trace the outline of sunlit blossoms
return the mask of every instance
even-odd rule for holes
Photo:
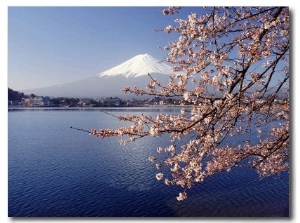
[[[187,198],[187,190],[211,176],[226,171],[230,172],[233,168],[246,167],[255,169],[261,178],[289,171],[289,15],[289,9],[285,7],[208,7],[195,9],[186,19],[177,20],[164,29],[167,34],[171,33],[178,38],[169,42],[164,48],[167,52],[166,61],[173,66],[174,74],[167,85],[163,87],[160,81],[149,76],[149,82],[146,86],[146,90],[141,87],[125,87],[124,92],[139,95],[146,95],[164,97],[180,98],[184,107],[175,114],[170,115],[160,113],[155,116],[145,115],[119,116],[119,121],[125,121],[130,124],[116,129],[91,130],[91,134],[100,137],[127,136],[129,142],[144,137],[159,137],[166,134],[170,137],[169,145],[153,148],[153,153],[149,155],[149,161],[154,163],[158,173],[154,176],[166,185],[179,186],[183,190],[176,199],[181,201]],[[162,11],[166,15],[176,16],[180,11],[180,7],[171,7]],[[246,139],[233,145],[228,142],[240,138]],[[127,143],[123,138],[120,143]],[[180,76],[177,71],[181,71]]]
[[[178,197],[176,197],[178,201],[181,201],[186,199],[187,197],[187,193],[186,192],[182,192],[181,194],[180,192]]]
[[[163,179],[163,174],[161,173],[157,173],[156,175],[156,179],[159,180]]]

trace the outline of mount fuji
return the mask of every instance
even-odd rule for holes
[[[132,97],[135,95],[129,94],[125,94],[122,90],[127,86],[133,87],[136,86],[143,88],[150,80],[149,73],[153,77],[157,78],[162,84],[167,84],[170,75],[174,73],[171,66],[159,61],[148,54],[142,54],[134,57],[125,62],[110,69],[93,76],[78,81],[57,85],[41,88],[22,90],[26,94],[31,94],[31,93],[42,96],[61,97],[59,96],[66,97],[118,97],[125,98]]]

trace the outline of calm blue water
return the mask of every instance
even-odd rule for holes
[[[289,216],[289,176],[286,172],[278,178],[273,177],[260,180],[254,171],[246,169],[239,169],[209,178],[188,191],[188,200],[177,202],[176,197],[182,188],[175,186],[167,186],[155,179],[156,170],[154,165],[148,161],[149,155],[156,155],[157,146],[166,145],[167,138],[145,138],[121,147],[116,139],[102,139],[93,137],[83,132],[70,129],[71,126],[89,130],[93,128],[112,128],[121,125],[114,118],[94,109],[77,109],[71,110],[55,109],[9,109],[8,116],[8,212],[10,217],[23,217],[27,216],[36,217],[94,217],[98,216],[113,217],[133,217],[137,216],[158,217],[166,216],[170,217],[183,216],[203,217],[250,216]],[[109,111],[116,115],[130,113],[144,113],[155,114],[160,111],[171,113],[174,109],[134,109],[130,110],[122,109],[113,109]]]

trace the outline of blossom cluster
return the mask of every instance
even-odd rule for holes
[[[154,163],[159,172],[155,176],[157,180],[161,180],[167,185],[178,185],[184,189],[176,199],[180,201],[186,199],[187,195],[186,189],[192,188],[195,183],[202,182],[206,177],[242,166],[256,169],[261,178],[289,170],[289,102],[275,103],[279,96],[285,94],[288,100],[289,70],[289,9],[285,7],[207,7],[204,14],[191,13],[187,19],[175,20],[175,24],[167,26],[164,30],[168,34],[173,33],[178,35],[178,40],[172,41],[164,48],[168,53],[166,60],[173,66],[174,73],[165,87],[158,80],[150,77],[150,81],[146,86],[146,90],[138,87],[124,89],[125,93],[133,93],[137,95],[151,95],[167,97],[181,97],[183,105],[187,102],[191,107],[181,109],[178,114],[158,114],[154,116],[138,115],[120,116],[119,120],[129,122],[130,126],[113,129],[92,130],[91,134],[99,137],[128,136],[130,141],[146,136],[157,137],[167,133],[170,137],[170,143],[166,148],[160,147],[156,148],[158,155],[151,154],[148,160]],[[226,138],[242,136],[248,140],[234,146],[226,143]],[[171,7],[164,10],[164,14],[177,14],[181,9],[177,7]],[[281,123],[279,127],[273,127],[268,130],[263,127],[275,122]],[[257,144],[252,140],[254,132],[260,140]],[[166,153],[160,157],[159,153]],[[121,144],[126,143],[122,139]]]

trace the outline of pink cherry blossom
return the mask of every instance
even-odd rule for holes
[[[289,8],[285,7],[206,7],[192,13],[185,19],[174,19],[175,23],[167,26],[163,32],[175,34],[178,38],[169,42],[165,48],[167,56],[165,60],[173,66],[174,75],[170,76],[170,82],[165,86],[149,74],[149,82],[144,90],[143,86],[126,87],[123,92],[138,95],[158,96],[168,98],[176,97],[181,99],[182,106],[187,105],[172,115],[160,113],[156,116],[142,114],[138,115],[118,116],[119,121],[125,121],[130,124],[116,129],[92,129],[90,134],[99,137],[127,136],[129,141],[134,141],[143,137],[157,137],[168,133],[170,141],[168,146],[156,148],[158,157],[149,154],[149,161],[154,163],[156,167],[160,172],[155,175],[158,180],[163,180],[166,185],[182,186],[183,190],[177,197],[178,202],[188,198],[186,190],[203,181],[210,176],[242,166],[255,169],[261,178],[289,171],[289,38]],[[180,12],[180,7],[170,7],[163,10],[163,14],[174,16]],[[225,144],[226,138],[236,139],[243,136],[247,140],[236,145]],[[255,137],[259,138],[258,142],[252,141]],[[126,140],[121,140],[120,144],[126,144]],[[272,127],[274,123],[278,125]]]

